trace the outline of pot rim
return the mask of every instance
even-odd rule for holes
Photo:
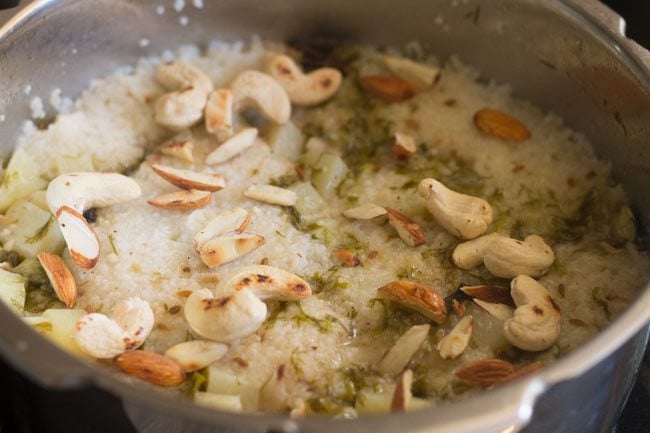
[[[483,428],[511,425],[521,427],[530,417],[536,397],[553,384],[579,376],[612,353],[650,322],[650,280],[639,292],[639,298],[627,308],[625,312],[596,336],[569,354],[559,359],[551,365],[524,378],[462,401],[444,402],[432,408],[405,414],[366,415],[354,420],[335,420],[323,417],[308,417],[302,420],[289,420],[286,415],[268,414],[236,414],[198,406],[192,402],[152,391],[149,385],[126,381],[121,375],[111,372],[60,350],[17,317],[5,305],[0,305],[0,316],[7,316],[8,325],[5,329],[27,332],[17,341],[14,335],[0,335],[0,353],[16,367],[38,382],[53,387],[64,387],[94,385],[107,390],[126,401],[174,414],[181,413],[185,417],[208,424],[236,424],[252,431],[273,429],[290,432],[301,429],[312,430],[331,425],[332,421],[355,427],[360,423],[373,423],[377,426],[386,426],[407,420],[412,431],[438,431],[429,423],[433,418],[447,429],[461,428],[477,416],[481,416]],[[601,43],[617,51],[620,59],[633,73],[645,89],[650,92],[650,53],[626,37],[624,33],[625,21],[613,11],[595,0],[554,0],[547,5],[592,32]],[[0,42],[41,11],[59,2],[59,0],[36,0],[9,11],[12,15],[0,29]],[[36,345],[36,350],[43,346],[46,355],[36,359],[31,353],[30,345]],[[0,22],[7,13],[1,12]],[[448,410],[452,404],[454,410]]]

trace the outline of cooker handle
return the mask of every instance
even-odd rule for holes
[[[593,18],[598,23],[619,37],[619,42],[635,55],[637,59],[641,62],[646,69],[650,69],[650,51],[626,36],[626,20],[616,12],[598,0],[571,0],[571,2],[579,8],[585,14]]]

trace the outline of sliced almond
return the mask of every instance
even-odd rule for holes
[[[183,190],[162,195],[154,199],[148,201],[149,204],[155,207],[162,209],[180,211],[188,211],[200,208],[207,205],[211,200],[211,193],[207,191],[193,190]]]
[[[192,189],[212,192],[222,190],[225,186],[225,181],[222,175],[214,173],[202,173],[179,169],[174,168],[157,164],[154,164],[150,166],[157,174],[174,185],[187,190]]]
[[[93,229],[87,222],[83,215],[68,206],[62,206],[56,213],[58,223],[69,250],[71,256],[76,265],[83,269],[92,269],[96,264],[100,254],[100,243]]]
[[[265,237],[258,235],[244,232],[244,233],[220,236],[207,241],[201,249],[200,255],[202,260],[205,265],[211,268],[232,261],[249,253],[265,244]]]
[[[454,359],[461,355],[464,352],[468,345],[472,334],[473,316],[467,315],[462,318],[447,335],[440,340],[436,347],[443,359]]]
[[[456,299],[452,299],[451,304],[453,309],[455,313],[458,317],[463,317],[465,313],[465,309],[464,305],[457,300]]]
[[[400,102],[413,98],[419,91],[418,86],[410,82],[396,76],[390,75],[370,75],[359,78],[360,85],[369,94],[388,102]]]
[[[216,89],[208,97],[204,112],[206,130],[211,134],[215,135],[219,141],[223,141],[231,137],[233,133],[233,107],[234,101],[232,93],[229,89]]]
[[[489,303],[495,303],[507,305],[512,307],[516,307],[514,301],[511,295],[511,291],[509,287],[505,287],[493,285],[477,285],[475,286],[464,286],[460,288],[461,291],[470,297],[476,299]]]
[[[376,218],[387,214],[387,210],[384,208],[373,203],[366,203],[346,210],[342,212],[342,215],[349,219],[364,220],[371,220]]]
[[[508,376],[499,382],[502,383],[509,382],[520,378],[536,371],[544,367],[545,366],[543,362],[536,361],[518,369],[513,373]]]
[[[504,304],[498,303],[494,303],[486,302],[476,298],[474,298],[473,301],[475,303],[489,314],[494,317],[500,320],[504,321],[513,317],[514,313],[514,308]]]
[[[297,200],[297,196],[295,192],[287,189],[278,187],[271,185],[260,185],[254,184],[245,189],[243,193],[246,197],[256,200],[271,204],[275,204],[283,206],[294,206]]]
[[[189,162],[194,162],[193,153],[193,145],[192,136],[189,131],[185,131],[173,137],[162,145],[160,150],[163,154],[177,158]]]
[[[220,164],[233,158],[252,146],[254,144],[258,134],[258,130],[255,128],[246,128],[231,137],[220,145],[205,158],[205,163],[209,165]]]
[[[413,370],[407,369],[402,373],[398,379],[391,404],[391,412],[406,412],[409,408],[411,404],[412,398]]]
[[[431,87],[436,84],[440,77],[440,69],[432,66],[415,62],[409,59],[394,56],[384,55],[382,58],[383,63],[392,73],[416,86],[421,90]]]
[[[494,109],[485,108],[478,111],[474,117],[474,123],[478,129],[487,134],[509,141],[523,141],[531,138],[531,133],[525,125],[517,119],[505,113]]]
[[[156,353],[142,350],[136,350],[123,353],[115,358],[114,362],[121,370],[130,375],[159,386],[168,387],[173,387],[182,384],[186,379],[186,374],[182,367],[176,362],[166,357]]]
[[[75,304],[77,297],[77,289],[75,279],[63,260],[57,255],[47,252],[42,252],[36,255],[38,259],[44,269],[53,288],[59,299],[70,309]]]
[[[490,386],[501,382],[508,377],[515,373],[515,369],[513,365],[505,361],[497,359],[484,359],[463,365],[455,371],[455,375],[459,378],[477,385],[484,387]]]
[[[228,344],[210,341],[194,340],[180,343],[173,346],[165,352],[165,357],[169,358],[175,361],[187,372],[195,371],[206,367],[225,356],[229,349]]]
[[[396,133],[392,135],[390,143],[391,143],[391,151],[394,156],[400,159],[407,159],[415,153],[417,149],[416,145],[415,140],[412,136],[406,134],[400,133]]]
[[[426,339],[430,329],[430,325],[426,324],[424,325],[417,325],[412,327],[402,335],[390,349],[386,352],[377,365],[377,370],[385,374],[392,375],[396,375],[404,370],[412,358],[419,349]]]
[[[336,259],[342,264],[347,267],[356,267],[360,265],[360,261],[357,255],[353,251],[344,248],[340,248],[335,250],[333,254]]]
[[[378,292],[391,300],[406,307],[417,311],[426,317],[437,323],[443,323],[447,316],[447,312],[444,299],[432,288],[409,280],[396,280],[380,288]]]
[[[200,231],[193,237],[193,244],[196,251],[200,252],[204,244],[212,238],[223,235],[227,233],[234,232],[240,233],[246,230],[250,223],[250,216],[249,212],[241,208],[236,208],[221,213],[214,218]]]
[[[400,238],[409,246],[414,247],[421,245],[425,243],[425,236],[420,226],[413,220],[394,209],[390,208],[386,208],[388,215],[390,225],[395,228]]]

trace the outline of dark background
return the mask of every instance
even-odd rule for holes
[[[82,390],[59,392],[48,392],[35,386],[0,360],[0,433],[74,433],[78,432],[91,433],[135,433],[129,422],[125,418],[120,402],[113,397],[103,392]],[[638,379],[618,424],[613,433],[648,433],[650,429],[650,354],[647,350]],[[627,35],[646,47],[650,49],[650,0],[605,0],[604,2],[626,19],[628,24]],[[16,4],[17,0],[0,0],[0,9]]]

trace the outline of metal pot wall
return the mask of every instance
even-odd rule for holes
[[[179,15],[166,3],[168,12],[161,17],[155,12],[160,1],[94,0],[43,0],[19,6],[20,11],[0,12],[0,84],[0,154],[9,154],[24,120],[29,117],[29,98],[23,89],[30,84],[33,94],[46,95],[56,86],[68,95],[77,95],[92,78],[108,74],[119,66],[135,62],[139,57],[186,43],[204,43],[212,39],[246,38],[253,34],[273,39],[325,37],[342,41],[401,45],[414,39],[421,42],[425,50],[446,58],[455,53],[489,77],[512,85],[519,95],[563,116],[572,127],[586,132],[600,157],[612,162],[615,178],[624,185],[643,227],[650,226],[650,197],[645,190],[650,178],[650,53],[624,37],[622,19],[594,0],[412,0],[399,3],[389,0],[276,0],[206,0],[204,9],[185,8],[189,26],[179,25]],[[471,399],[405,415],[384,415],[345,421],[314,418],[294,422],[278,415],[242,416],[209,410],[175,399],[144,385],[131,383],[59,351],[0,304],[0,352],[18,368],[43,385],[50,387],[99,386],[121,397],[134,423],[143,431],[172,432],[256,432],[279,431],[329,432],[333,428],[365,432],[515,432],[532,420],[527,432],[606,432],[625,401],[647,343],[650,308],[650,290],[645,286],[627,312],[589,343],[539,373]],[[139,43],[142,37],[152,41],[144,50]]]

